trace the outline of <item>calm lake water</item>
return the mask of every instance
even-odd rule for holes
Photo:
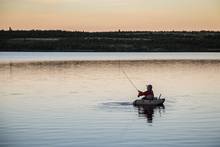
[[[140,147],[144,147],[148,146],[153,147],[161,146],[170,147],[183,147],[187,146],[208,147],[220,147],[220,54],[208,53],[199,54],[195,53],[172,54],[164,53],[145,54],[135,53],[60,53],[5,53],[0,53],[0,146],[19,147],[60,146],[89,147],[132,147],[136,146]],[[122,68],[140,90],[145,90],[147,82],[153,85],[154,92],[157,97],[160,93],[167,99],[163,106],[152,108],[138,108],[133,106],[132,103],[136,98],[137,92],[122,73]]]

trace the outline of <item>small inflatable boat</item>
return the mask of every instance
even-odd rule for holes
[[[141,99],[135,100],[133,103],[133,105],[138,106],[142,106],[149,105],[154,106],[163,105],[163,104],[165,101],[164,97],[163,99],[160,99],[156,97],[155,98],[151,100]]]

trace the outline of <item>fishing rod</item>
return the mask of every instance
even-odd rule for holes
[[[129,77],[122,67],[121,68],[120,59],[119,61],[119,68],[120,68],[122,72],[128,80],[133,87],[138,91],[139,91],[135,84],[133,82]]]
[[[122,68],[122,71],[128,80],[134,88],[138,91],[140,91],[138,89],[133,82],[128,76],[124,70]]]

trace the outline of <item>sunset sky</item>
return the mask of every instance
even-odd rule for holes
[[[51,29],[95,31],[114,31],[119,29],[124,30],[198,30],[220,30],[220,0],[0,0],[0,29],[8,29],[10,26],[13,29]]]

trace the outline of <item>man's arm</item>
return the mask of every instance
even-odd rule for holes
[[[143,94],[143,92],[142,91],[138,91],[138,97],[142,96]]]
[[[145,92],[139,91],[138,92],[138,97],[142,96],[146,96],[147,92],[146,94],[146,90]]]

